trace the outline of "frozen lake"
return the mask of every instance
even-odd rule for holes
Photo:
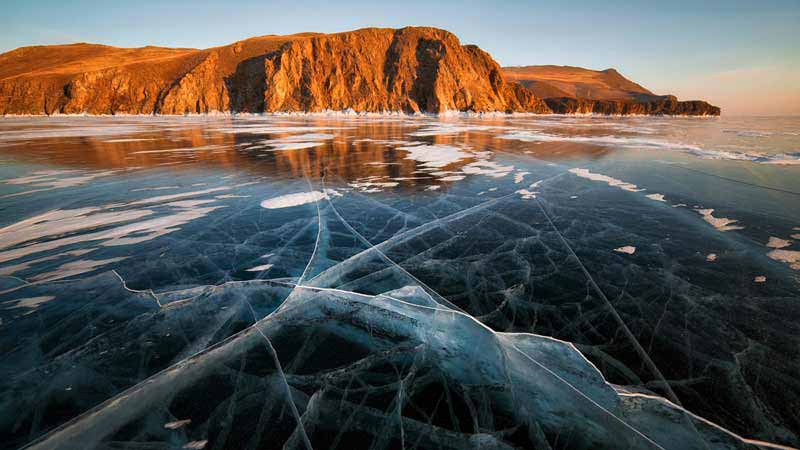
[[[208,449],[281,448],[400,448],[701,449],[800,446],[800,118],[484,117],[255,116],[251,117],[87,117],[5,118],[0,121],[0,448]]]

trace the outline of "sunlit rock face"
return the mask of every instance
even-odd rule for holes
[[[506,83],[497,64],[489,55],[475,46],[462,46],[456,37],[448,32],[432,28],[405,28],[400,30],[374,29],[315,37],[291,43],[265,60],[266,72],[265,111],[310,111],[333,110],[427,112],[463,111],[550,112],[546,105],[518,85]]]
[[[334,34],[303,33],[285,36],[263,36],[205,50],[152,47],[126,49],[90,44],[26,47],[0,55],[0,114],[179,114],[221,112],[309,112],[332,111],[438,113],[457,111],[627,115],[719,115],[720,109],[701,101],[678,101],[674,96],[657,96],[610,69],[602,72],[573,68],[565,74],[543,75],[530,67],[501,69],[489,54],[473,45],[462,45],[456,36],[444,30],[426,27],[408,27],[400,29],[370,28]]]
[[[90,113],[95,114],[177,114],[219,111],[258,112],[345,110],[380,112],[438,113],[450,111],[550,113],[547,105],[518,84],[505,81],[498,65],[487,53],[472,45],[463,46],[453,34],[436,28],[409,27],[400,29],[372,28],[327,35],[310,33],[287,36],[268,36],[250,39],[227,46],[203,50],[154,48],[124,49],[86,44],[18,49],[0,56],[0,114]]]
[[[72,117],[7,118],[0,122],[0,405],[0,440],[3,448],[124,449],[161,448],[247,448],[750,449],[800,445],[800,426],[795,406],[799,400],[800,184],[796,152],[798,119],[517,116],[472,117],[308,116]]]

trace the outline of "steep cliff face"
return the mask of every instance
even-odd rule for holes
[[[549,112],[548,107],[531,93],[506,82],[497,63],[486,53],[474,46],[462,46],[455,36],[446,31],[430,28],[406,28],[399,30],[373,29],[323,36],[292,42],[265,60],[265,109],[269,111],[305,111],[336,110],[425,112],[464,111],[508,111]]]
[[[400,29],[367,29],[328,35],[310,33],[287,36],[266,36],[207,50],[177,49],[123,49],[85,44],[20,49],[0,56],[7,69],[0,71],[0,114],[91,113],[95,114],[142,113],[184,114],[217,111],[253,112],[338,110],[428,112],[460,111],[549,112],[548,106],[529,91],[505,81],[499,66],[488,54],[473,46],[462,46],[453,34],[440,29],[411,27]]]
[[[650,101],[578,99],[565,97],[559,98],[549,98],[544,100],[555,114],[593,114],[616,115],[680,115],[703,116],[720,116],[720,108],[703,101],[678,101],[676,97],[668,95]]]

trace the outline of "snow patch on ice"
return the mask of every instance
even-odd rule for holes
[[[514,179],[514,183],[517,184],[521,183],[524,179],[525,176],[530,174],[530,172],[524,171],[517,171],[515,174]]]
[[[55,299],[55,296],[35,296],[37,297],[32,297],[16,299],[14,301],[14,305],[7,308],[8,309],[27,308],[36,309],[41,305]],[[25,314],[29,314],[34,311],[32,311]]]
[[[515,193],[520,194],[521,198],[524,199],[535,199],[538,193],[540,192],[536,191],[532,191],[525,189],[522,189],[515,191]]]
[[[514,170],[514,166],[505,166],[493,161],[480,160],[466,165],[462,170],[463,173],[470,175],[484,175],[495,178],[503,178]]]
[[[795,251],[779,249],[776,249],[769,252],[767,256],[774,260],[783,262],[789,264],[793,270],[800,270],[800,251]]]
[[[733,219],[727,218],[718,218],[713,216],[714,209],[696,209],[697,213],[701,215],[705,221],[713,226],[720,231],[725,231],[740,230],[745,228],[743,226],[735,225],[731,225],[739,221]]]
[[[610,186],[617,187],[624,190],[632,192],[639,192],[645,189],[638,189],[636,185],[608,176],[597,173],[593,173],[586,169],[578,168],[573,168],[568,171],[580,177],[594,181],[605,182]]]
[[[261,265],[246,269],[247,272],[260,272],[268,270],[274,266],[273,264],[263,264],[265,265]]]
[[[403,146],[396,148],[408,152],[405,158],[419,162],[423,167],[436,168],[442,168],[446,166],[474,156],[472,154],[459,147],[437,144],[431,145]]]
[[[786,240],[776,237],[769,237],[768,244],[767,242],[766,246],[771,248],[778,249],[784,248],[792,245],[793,241]]]
[[[267,199],[261,202],[261,207],[267,209],[278,209],[292,207],[320,201],[328,198],[331,196],[342,196],[336,191],[331,189],[327,189],[324,191],[316,191],[293,193]]]

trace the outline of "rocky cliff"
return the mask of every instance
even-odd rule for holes
[[[680,115],[703,116],[720,116],[720,108],[703,101],[678,101],[675,96],[667,95],[648,100],[604,100],[578,99],[566,97],[544,99],[546,103],[555,114],[592,114],[615,115]]]
[[[678,101],[676,97],[671,95],[658,95],[625,77],[613,68],[599,71],[569,66],[542,65],[543,66],[503,67],[503,72],[507,79],[518,82],[538,97],[544,99],[548,106],[554,113],[565,114],[596,114],[619,115],[637,114],[646,115],[719,115],[721,109],[704,101]]]
[[[438,113],[449,111],[550,113],[554,112],[596,112],[658,114],[705,114],[712,110],[698,107],[674,106],[666,99],[653,104],[592,104],[584,100],[572,102],[570,93],[553,84],[547,95],[538,95],[532,84],[522,79],[528,88],[507,78],[489,54],[472,45],[462,45],[454,35],[444,30],[422,27],[410,27],[399,29],[371,28],[335,34],[304,33],[286,36],[263,36],[204,50],[151,47],[126,49],[90,44],[26,47],[0,55],[0,114],[175,114],[221,112],[269,112],[347,110],[377,112]],[[543,98],[561,98],[565,100],[544,102]]]
[[[253,112],[334,110],[428,112],[461,111],[550,112],[546,104],[518,84],[506,82],[497,63],[485,52],[474,46],[463,46],[453,34],[440,29],[412,27],[400,29],[366,29],[329,35],[311,34],[260,37],[221,47],[204,50],[151,48],[128,49],[82,44],[63,46],[22,48],[0,56],[0,114],[90,113],[94,114],[143,113],[179,114],[218,111]]]

